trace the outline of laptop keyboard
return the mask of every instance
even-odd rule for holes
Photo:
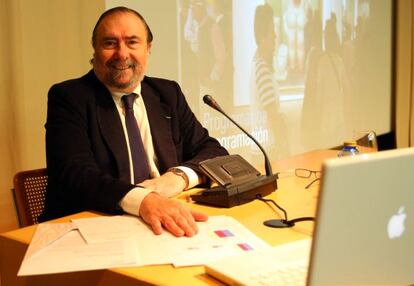
[[[308,268],[311,240],[308,239],[292,242],[277,246],[264,251],[256,251],[235,257],[229,257],[214,261],[206,265],[206,272],[211,275],[231,285],[239,285],[258,286],[271,285],[273,286],[282,285],[286,286],[291,285],[306,285],[306,281]]]
[[[302,286],[306,284],[307,264],[307,260],[301,260],[287,265],[283,265],[283,267],[279,267],[258,272],[250,274],[245,284],[250,285],[277,286],[282,285],[286,286],[291,285],[295,285]]]

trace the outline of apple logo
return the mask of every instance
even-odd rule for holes
[[[405,230],[405,225],[404,225],[406,217],[405,208],[404,206],[401,206],[398,211],[398,213],[393,215],[390,219],[388,223],[388,235],[390,239],[394,239],[400,237],[403,233]]]

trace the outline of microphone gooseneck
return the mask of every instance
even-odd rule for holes
[[[241,130],[259,147],[263,154],[265,159],[266,177],[273,177],[277,178],[279,174],[273,175],[273,174],[270,162],[266,153],[262,146],[258,142],[255,138],[242,128],[241,126],[225,113],[218,103],[214,100],[212,96],[206,94],[203,98],[204,103],[205,103],[222,114],[226,117]],[[255,196],[255,198],[266,203],[266,204],[271,203],[275,205],[278,209],[282,211],[284,215],[284,219],[273,219],[265,221],[264,224],[269,227],[280,228],[289,228],[294,226],[296,222],[307,221],[313,221],[316,219],[312,217],[302,217],[290,220],[288,219],[287,212],[272,199],[266,199],[262,197],[262,194],[258,193]]]
[[[273,173],[271,165],[268,157],[264,149],[256,139],[245,130],[236,122],[228,115],[226,114],[220,106],[214,99],[211,95],[204,95],[203,99],[204,103],[208,105],[222,114],[227,118],[241,130],[257,145],[262,152],[264,156],[265,161],[265,165],[266,175],[268,176],[273,175]]]

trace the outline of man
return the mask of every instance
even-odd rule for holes
[[[89,209],[115,214],[125,212],[139,216],[150,225],[155,234],[160,234],[164,228],[176,236],[192,236],[198,231],[195,222],[207,220],[206,215],[193,211],[168,198],[200,183],[205,179],[199,172],[198,162],[228,153],[215,139],[211,138],[192,113],[177,83],[166,80],[144,76],[151,48],[152,34],[143,17],[135,11],[124,7],[117,7],[103,13],[95,26],[92,37],[94,56],[92,60],[93,70],[82,77],[54,85],[49,91],[46,130],[46,142],[48,177],[45,211],[41,219],[49,219]],[[128,129],[134,124],[137,131],[137,122],[139,127],[137,134]],[[139,141],[130,140],[135,136],[141,136]],[[131,126],[131,107],[134,118]],[[133,99],[129,108],[128,98]]]

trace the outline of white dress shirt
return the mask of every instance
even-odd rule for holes
[[[154,149],[150,127],[144,102],[141,95],[141,85],[140,83],[134,91],[137,95],[133,105],[134,115],[137,121],[143,142],[144,148],[147,155],[151,178],[155,178],[160,176],[158,168],[158,160]],[[157,192],[157,191],[140,187],[136,187],[126,194],[119,204],[124,211],[130,214],[139,215],[140,206],[145,196],[152,192]],[[128,151],[130,170],[131,183],[134,184],[134,176],[132,160],[125,120],[125,110],[121,98],[126,93],[113,92],[111,91],[112,96],[120,116],[125,136]],[[188,188],[191,188],[195,186],[199,183],[199,179],[197,173],[190,168],[182,166],[176,168],[179,168],[185,172],[189,180]],[[169,192],[163,192],[162,195],[169,197],[176,195],[177,193]]]

